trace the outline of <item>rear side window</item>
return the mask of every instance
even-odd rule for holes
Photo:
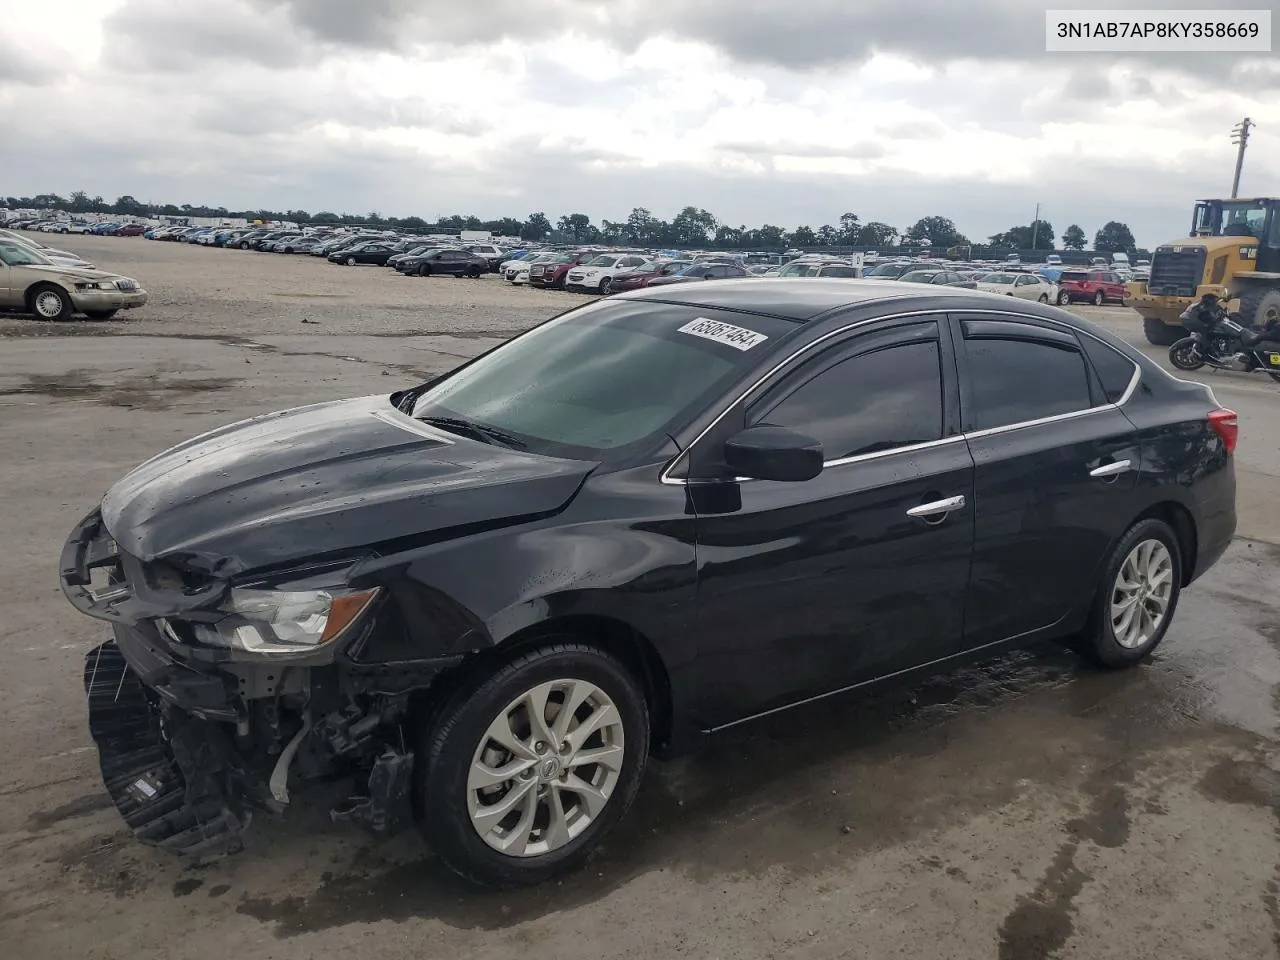
[[[835,364],[798,387],[756,421],[787,427],[820,440],[827,461],[888,450],[941,439],[943,426],[943,397],[938,342],[932,341],[897,345],[853,357]]]
[[[1089,336],[1081,335],[1080,340],[1098,378],[1108,403],[1118,403],[1127,391],[1137,368],[1135,363],[1112,348]]]
[[[1083,356],[1077,349],[1051,342],[1036,340],[988,338],[966,338],[968,418],[972,430],[986,430],[1084,410],[1092,406],[1087,370]]]

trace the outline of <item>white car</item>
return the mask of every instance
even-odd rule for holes
[[[1059,293],[1057,285],[1038,275],[1022,273],[992,273],[979,279],[976,286],[978,290],[1046,303],[1059,303]]]
[[[557,255],[553,254],[541,254],[531,259],[513,262],[510,268],[503,272],[503,278],[516,285],[528,284],[530,279],[530,267],[536,263],[549,263],[556,259]]]
[[[649,262],[651,258],[635,254],[603,254],[573,268],[567,273],[565,286],[566,290],[590,291],[605,295],[611,292],[614,277],[619,273],[628,272]]]
[[[508,271],[516,270],[520,267],[530,263],[542,254],[532,251],[527,251],[523,253],[504,261],[499,265],[498,272],[500,277],[507,278]]]

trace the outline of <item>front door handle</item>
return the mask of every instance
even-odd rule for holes
[[[1131,461],[1127,459],[1103,465],[1091,470],[1089,475],[1094,478],[1107,478],[1114,477],[1130,470],[1132,466]]]
[[[908,510],[907,515],[914,518],[927,518],[940,517],[965,506],[966,500],[962,494],[953,497],[923,504]]]

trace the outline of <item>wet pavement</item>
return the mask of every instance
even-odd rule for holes
[[[85,728],[79,661],[102,632],[63,602],[54,577],[58,548],[69,527],[120,474],[158,448],[240,416],[330,396],[382,391],[410,376],[446,368],[493,342],[480,336],[185,338],[179,336],[6,340],[0,368],[0,579],[11,591],[0,635],[9,658],[0,679],[5,764],[0,764],[0,937],[6,958],[296,958],[333,956],[510,958],[519,954],[554,957],[842,958],[1263,957],[1280,955],[1280,545],[1280,466],[1280,429],[1272,424],[1280,389],[1245,377],[1216,377],[1218,398],[1242,412],[1240,541],[1183,599],[1172,631],[1150,663],[1119,673],[1092,670],[1064,649],[1049,645],[869,697],[792,711],[721,735],[696,756],[652,767],[636,805],[600,859],[562,883],[513,894],[476,893],[447,876],[413,834],[379,843],[328,824],[322,802],[279,823],[258,822],[242,855],[193,868],[135,843],[108,805]]]

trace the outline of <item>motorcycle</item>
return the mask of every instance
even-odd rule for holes
[[[1180,315],[1180,321],[1191,334],[1175,342],[1169,349],[1169,362],[1179,370],[1193,371],[1207,365],[1216,369],[1243,369],[1243,373],[1264,370],[1273,380],[1280,381],[1280,324],[1261,330],[1250,329],[1237,321],[1214,295],[1208,294]]]

